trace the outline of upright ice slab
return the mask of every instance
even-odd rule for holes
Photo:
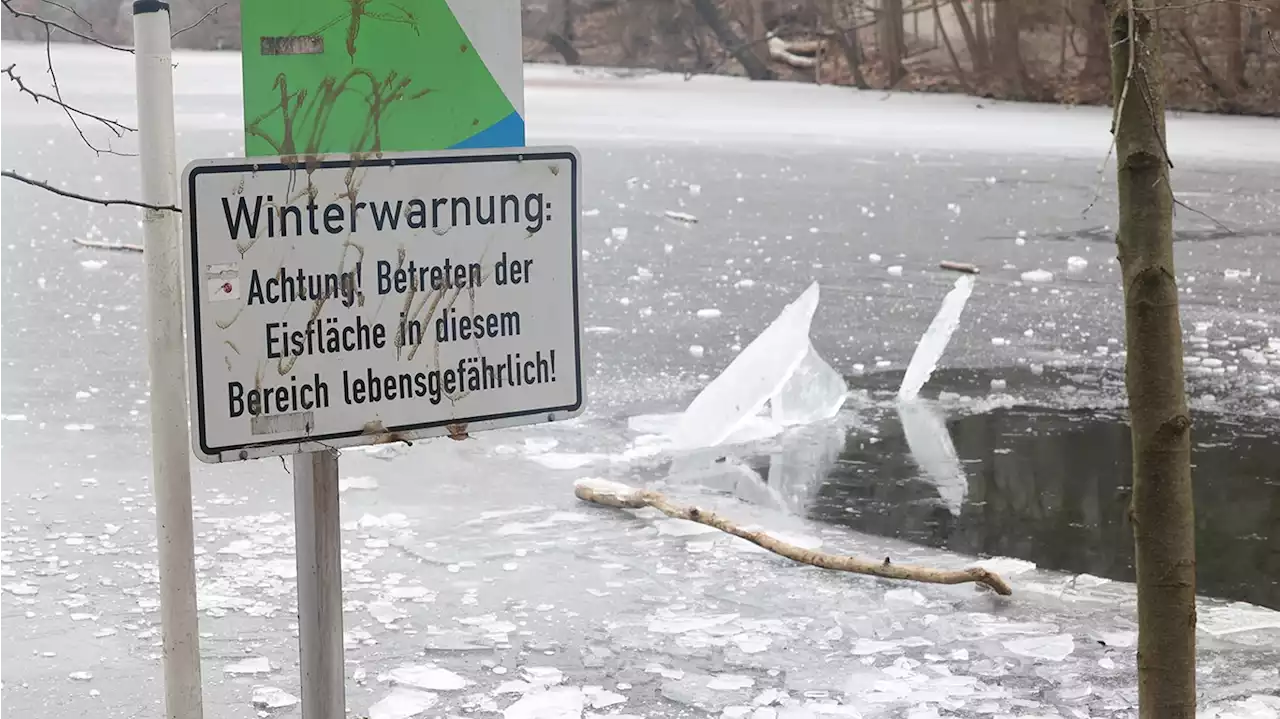
[[[782,426],[807,424],[825,420],[835,416],[843,405],[848,393],[848,387],[843,377],[821,358],[810,342],[807,353],[778,393],[769,400],[772,420]]]
[[[941,307],[919,342],[907,369],[898,393],[899,400],[907,401],[915,399],[934,371],[959,323],[960,317],[973,289],[975,282],[975,276],[966,274],[957,279],[953,288],[944,298]]]
[[[681,447],[706,447],[718,445],[730,436],[745,421],[759,412],[767,401],[779,393],[810,350],[809,329],[819,298],[819,285],[815,282],[796,300],[787,306],[769,326],[735,358],[723,372],[702,390],[689,406],[682,417],[674,440]]]

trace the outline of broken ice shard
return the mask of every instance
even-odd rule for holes
[[[898,400],[914,400],[934,371],[959,323],[960,317],[974,287],[975,275],[963,275],[956,280],[954,287],[944,298],[941,307],[919,342],[907,369],[898,393]]]
[[[398,687],[388,695],[370,707],[368,713],[368,719],[409,719],[418,715],[434,706],[438,700],[438,695],[430,692]]]
[[[844,378],[819,356],[810,342],[806,355],[779,392],[770,399],[771,416],[774,422],[784,426],[806,424],[822,421],[835,416],[844,404],[848,391]]]
[[[809,347],[809,327],[819,299],[819,285],[815,282],[796,300],[783,309],[775,320],[730,363],[728,367],[695,398],[682,417],[675,439],[682,446],[688,448],[715,446],[723,442],[748,418],[758,413],[767,401],[779,392],[805,357]]]

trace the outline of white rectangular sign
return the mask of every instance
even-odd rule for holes
[[[186,167],[183,182],[187,331],[193,408],[193,449],[204,462],[217,462],[396,441],[563,419],[580,414],[584,401],[580,347],[578,279],[579,156],[573,148],[534,148],[517,150],[392,153],[376,156],[327,155],[288,163],[278,158],[199,160]]]

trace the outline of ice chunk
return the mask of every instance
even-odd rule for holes
[[[345,492],[351,490],[370,490],[377,489],[379,485],[377,478],[366,476],[357,476],[339,479],[339,492]]]
[[[438,695],[433,693],[409,688],[397,687],[388,695],[370,707],[368,714],[368,719],[409,719],[418,715],[434,706],[438,700]]]
[[[887,271],[890,275],[897,276],[901,276],[903,273],[903,267],[899,265],[888,266]]]
[[[688,223],[697,223],[698,221],[695,215],[683,212],[671,210],[666,210],[664,214],[667,218]]]
[[[251,704],[256,708],[266,710],[273,710],[291,707],[297,705],[300,699],[279,688],[267,686],[255,686],[252,691]]]
[[[1042,269],[1035,269],[1021,273],[1021,281],[1031,283],[1043,283],[1052,282],[1054,278],[1053,273]]]
[[[1068,258],[1067,263],[1069,269],[1075,271],[1083,270],[1088,266],[1088,262],[1085,258],[1078,256],[1072,256]]]
[[[718,308],[705,308],[703,309],[699,309],[696,314],[699,319],[712,319],[720,317],[722,313]]]
[[[86,671],[76,671],[69,674],[69,678],[75,681],[90,681],[93,677],[93,673]]]
[[[388,601],[376,601],[368,603],[367,608],[372,617],[381,624],[389,624],[408,616],[408,614]]]
[[[1016,655],[1055,662],[1064,660],[1074,651],[1074,642],[1070,634],[1059,634],[1057,635],[1019,638],[1004,641],[1003,646],[1008,650]]]
[[[504,719],[580,719],[585,708],[586,700],[584,692],[578,687],[557,687],[544,692],[527,694],[502,712]]]
[[[720,691],[731,691],[750,688],[754,686],[754,680],[749,677],[741,675],[722,674],[714,677],[706,684],[709,689]]]
[[[967,494],[968,478],[959,459],[943,415],[933,406],[922,400],[898,402],[897,409],[910,453],[925,478],[934,484],[943,503],[953,515],[958,516]]]
[[[809,327],[819,299],[819,286],[814,282],[799,298],[784,308],[775,320],[730,363],[728,367],[695,398],[682,417],[675,439],[681,445],[688,448],[714,446],[723,442],[748,418],[758,413],[765,403],[781,389],[804,358],[809,346],[808,337]]]
[[[272,668],[268,659],[260,656],[245,659],[225,666],[224,673],[232,676],[241,675],[265,674],[271,672]]]
[[[976,280],[974,276],[967,274],[957,278],[953,289],[944,297],[941,307],[920,340],[908,366],[898,393],[899,400],[914,400],[934,371],[959,323],[961,314],[972,292]]]
[[[701,345],[693,344],[688,349],[690,355],[696,358],[700,358],[704,356],[705,352],[705,348]]]
[[[548,686],[559,684],[564,680],[563,672],[559,669],[554,667],[540,666],[525,667],[523,671],[528,682],[535,685]]]
[[[771,416],[774,422],[784,426],[804,424],[826,420],[836,415],[844,403],[849,389],[842,376],[820,357],[810,342],[806,355],[779,392],[770,399]]]
[[[613,227],[611,230],[611,239],[621,242],[626,240],[628,236],[628,227]]]
[[[388,679],[395,684],[417,689],[437,691],[452,691],[465,688],[469,683],[465,678],[447,669],[418,665],[397,667],[387,674]]]

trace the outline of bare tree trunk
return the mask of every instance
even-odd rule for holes
[[[1082,74],[1087,81],[1101,83],[1108,74],[1109,56],[1110,52],[1108,38],[1110,34],[1108,30],[1107,10],[1103,2],[1096,0],[1084,0],[1088,10],[1085,22],[1086,48],[1086,62]]]
[[[1023,0],[999,0],[993,9],[995,33],[993,49],[993,62],[1008,91],[1012,94],[1012,99],[1023,99],[1026,95],[1026,72],[1022,57],[1020,43],[1020,11],[1019,4]]]
[[[951,0],[951,5],[962,33],[971,61],[974,71],[980,74],[986,71],[987,67],[984,56],[979,53],[978,42],[973,25],[963,5],[963,0]]]
[[[987,20],[984,4],[986,0],[972,0],[974,9],[974,24],[976,36],[976,47],[972,49],[981,59],[982,65],[989,68],[991,64],[991,58],[990,45],[988,41]]]
[[[691,0],[700,17],[711,29],[722,45],[743,67],[752,80],[771,80],[775,78],[773,71],[740,39],[720,12],[714,0]],[[762,38],[752,38],[761,41],[757,44],[763,44]]]
[[[966,89],[970,87],[968,79],[963,67],[960,62],[944,26],[939,6],[939,0],[933,0],[932,9],[935,25],[935,32],[939,33],[956,72],[957,78]]]
[[[1126,320],[1126,378],[1133,452],[1133,493],[1129,516],[1134,529],[1139,628],[1138,652],[1139,712],[1140,719],[1194,719],[1196,706],[1195,652],[1196,638],[1194,515],[1190,466],[1190,420],[1185,394],[1182,345],[1171,227],[1173,202],[1165,137],[1163,69],[1154,4],[1162,0],[1107,0],[1112,42],[1111,56],[1119,220],[1117,242],[1124,292]]]
[[[895,87],[905,76],[906,72],[902,62],[905,53],[904,42],[903,0],[881,0],[880,9],[877,26],[879,48],[882,62],[885,69],[888,87]]]
[[[1238,2],[1224,3],[1228,62],[1228,78],[1236,91],[1247,89],[1245,48],[1244,35],[1244,17],[1242,5]]]
[[[823,23],[831,27],[832,36],[844,56],[851,73],[854,84],[858,89],[867,89],[867,84],[860,67],[862,59],[858,44],[858,30],[856,26],[847,29],[843,26],[841,18],[837,16],[834,5],[837,0],[811,0],[812,7]]]

